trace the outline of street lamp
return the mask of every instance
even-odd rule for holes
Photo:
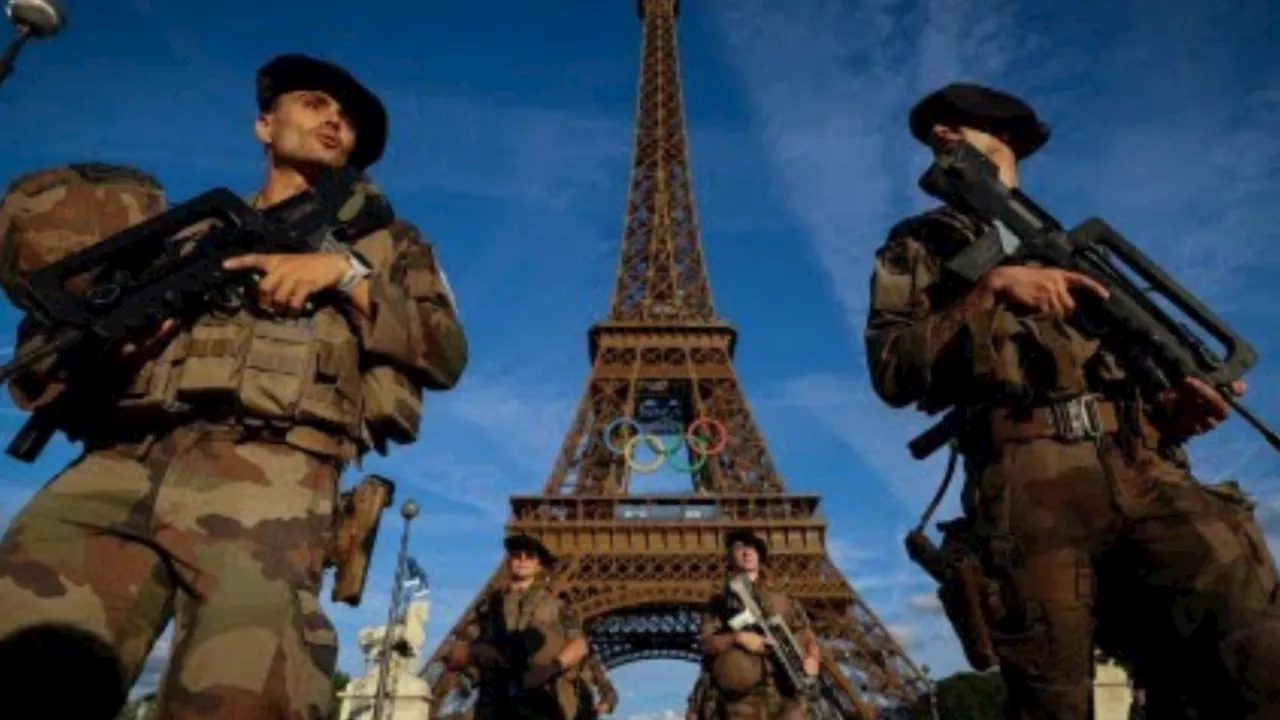
[[[390,682],[391,663],[390,658],[393,647],[393,634],[399,626],[401,609],[405,602],[408,589],[412,585],[411,580],[418,580],[415,576],[421,574],[417,563],[408,556],[409,525],[420,514],[420,506],[410,498],[402,504],[400,513],[404,522],[396,563],[396,567],[381,650],[380,665],[373,716],[374,720],[381,720],[388,715],[385,707],[389,698],[394,692],[394,687]]]
[[[9,44],[0,58],[0,84],[4,81],[12,71],[17,55],[28,40],[32,38],[46,38],[55,35],[65,27],[68,15],[59,0],[8,0],[5,9],[6,15],[17,30],[17,37]]]

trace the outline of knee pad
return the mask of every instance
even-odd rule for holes
[[[4,704],[14,717],[62,717],[89,720],[113,720],[127,702],[126,680],[114,649],[101,639],[85,631],[65,626],[43,625],[18,631],[0,640],[0,681],[6,686]],[[74,677],[74,690],[61,693],[51,690],[52,677]]]

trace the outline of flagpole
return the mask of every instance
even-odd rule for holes
[[[374,720],[390,720],[384,714],[388,691],[388,682],[390,671],[390,655],[393,645],[393,635],[397,628],[402,600],[409,536],[409,529],[411,522],[421,512],[418,504],[410,498],[402,504],[401,515],[404,520],[389,604],[387,621],[384,627],[377,690],[375,696]]]

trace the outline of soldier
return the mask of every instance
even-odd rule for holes
[[[506,574],[505,585],[487,594],[478,604],[472,621],[460,634],[470,642],[457,642],[446,652],[446,665],[450,671],[468,673],[480,686],[474,716],[476,720],[504,720],[517,717],[535,720],[570,720],[580,713],[581,680],[577,670],[591,652],[580,621],[565,600],[551,590],[546,573],[555,564],[555,557],[539,540],[521,533],[505,538]]]
[[[0,669],[7,711],[16,717],[57,716],[97,720],[115,716],[161,631],[173,617],[176,623],[170,661],[159,686],[159,716],[177,720],[261,718],[308,720],[329,715],[338,640],[317,599],[325,557],[335,532],[333,510],[342,468],[369,449],[412,440],[419,429],[422,391],[454,387],[467,362],[466,344],[447,285],[430,248],[413,226],[400,222],[356,241],[350,252],[240,257],[227,263],[228,270],[259,270],[257,302],[207,315],[184,328],[167,321],[150,340],[110,350],[94,385],[109,388],[119,374],[121,390],[91,407],[77,406],[65,431],[84,444],[84,454],[34,495],[0,541]],[[383,155],[388,121],[382,102],[344,70],[311,57],[282,56],[258,71],[256,135],[265,148],[268,173],[254,204],[270,206],[306,189],[319,168],[351,165],[365,170]],[[47,255],[72,232],[88,243],[159,210],[156,186],[132,170],[102,166],[79,166],[31,175],[15,183],[0,209],[0,249],[10,281],[24,269],[14,257]],[[10,386],[16,402],[26,410],[44,405],[59,392],[60,374],[48,366]],[[48,689],[52,677],[75,677],[75,690],[61,693]],[[328,292],[315,312],[302,312],[307,298]]]
[[[992,592],[980,595],[988,628],[955,627],[968,648],[989,648],[984,664],[998,664],[1010,690],[1009,718],[1075,720],[1090,717],[1090,680],[1097,595],[1114,579],[1137,580],[1145,593],[1141,613],[1164,613],[1162,625],[1181,640],[1178,664],[1194,661],[1218,684],[1216,718],[1280,718],[1280,610],[1276,604],[1275,567],[1250,526],[1252,515],[1232,494],[1199,485],[1190,474],[1182,443],[1217,426],[1228,413],[1219,393],[1194,380],[1156,397],[1144,397],[1115,356],[1087,337],[1070,321],[1082,296],[1105,296],[1105,289],[1088,277],[1053,268],[1009,264],[992,271],[973,290],[957,290],[940,275],[941,263],[984,231],[977,219],[943,207],[898,223],[877,255],[865,344],[874,391],[893,408],[915,404],[927,412],[955,406],[971,411],[960,443],[968,478],[964,492],[965,534]],[[1006,93],[975,85],[952,84],[926,97],[910,112],[910,130],[917,140],[932,145],[966,141],[997,165],[1001,182],[1017,187],[1020,163],[1048,142],[1050,130],[1027,104]],[[1136,673],[1161,673],[1137,661]]]
[[[700,633],[706,665],[710,673],[712,694],[718,697],[717,717],[721,720],[802,720],[810,715],[803,699],[791,696],[776,680],[776,670],[770,659],[771,648],[763,635],[752,631],[733,631],[727,623],[742,610],[739,602],[728,588],[726,580],[726,587],[711,598],[702,620]],[[757,592],[757,602],[767,615],[778,614],[784,618],[805,653],[803,671],[815,678],[820,671],[821,651],[803,608],[769,583],[765,569],[768,559],[768,546],[762,538],[750,531],[736,530],[726,536],[730,577],[745,573]]]
[[[590,720],[610,715],[616,710],[619,699],[616,689],[609,679],[608,671],[593,652],[581,665],[581,685],[585,693],[580,704],[579,720]]]

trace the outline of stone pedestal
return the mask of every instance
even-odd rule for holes
[[[425,628],[429,615],[429,602],[423,598],[410,602],[406,610],[403,623],[390,629],[393,634],[390,655],[386,664],[388,675],[388,698],[384,707],[383,720],[428,720],[431,695],[428,683],[415,672],[422,659],[421,653],[425,638]],[[373,718],[380,674],[383,666],[382,645],[387,630],[386,626],[364,627],[358,635],[358,641],[365,658],[365,672],[360,678],[353,678],[341,694],[340,720],[369,720]]]
[[[1094,720],[1128,720],[1133,698],[1131,683],[1126,671],[1114,662],[1100,656],[1095,663],[1093,687],[1094,707]]]

